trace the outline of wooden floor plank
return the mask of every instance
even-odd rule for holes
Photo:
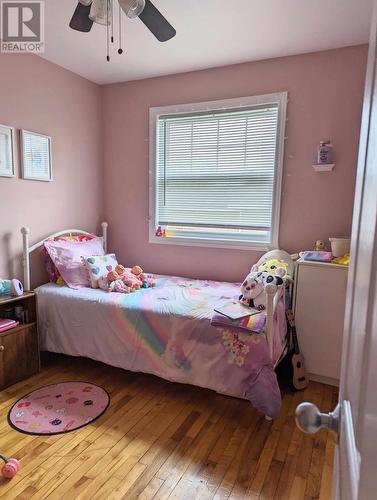
[[[40,373],[0,393],[0,451],[21,458],[22,468],[13,480],[0,479],[0,497],[6,500],[21,499],[121,499],[162,500],[167,498],[183,500],[230,499],[246,498],[252,500],[318,498],[325,500],[330,498],[335,440],[325,429],[313,436],[304,435],[295,427],[294,410],[301,401],[312,401],[324,411],[332,411],[337,398],[337,389],[312,382],[305,391],[284,394],[282,408],[279,418],[272,422],[267,421],[245,401],[220,395],[208,390],[170,383],[152,376],[127,372],[89,360],[59,356],[51,356]],[[103,416],[95,422],[72,433],[52,436],[34,436],[22,434],[9,427],[6,420],[8,409],[23,395],[45,384],[57,383],[66,380],[86,380],[104,387],[110,394],[111,404]]]

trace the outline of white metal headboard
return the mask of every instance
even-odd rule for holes
[[[34,251],[43,246],[45,240],[50,238],[54,238],[59,236],[70,235],[78,235],[82,234],[85,235],[90,233],[86,231],[75,229],[68,229],[57,232],[46,237],[42,240],[30,246],[29,242],[30,232],[30,228],[25,226],[21,228],[22,237],[23,241],[23,255],[22,262],[23,266],[24,282],[24,290],[30,290],[30,254]],[[108,222],[101,222],[102,231],[102,235],[104,244],[104,249],[107,253],[107,238]]]

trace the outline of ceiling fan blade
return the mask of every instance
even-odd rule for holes
[[[164,42],[172,38],[176,35],[176,31],[159,11],[152,3],[150,0],[145,0],[145,7],[139,16],[141,20],[145,25],[160,42]]]
[[[89,17],[90,9],[90,5],[84,5],[79,2],[76,8],[71,20],[69,24],[70,28],[82,32],[88,32],[92,29],[93,21]]]

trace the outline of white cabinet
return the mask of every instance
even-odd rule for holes
[[[296,264],[294,303],[295,320],[300,348],[304,356],[306,368],[311,379],[334,385],[338,385],[340,374],[342,342],[348,268],[341,265],[303,261],[299,260]]]

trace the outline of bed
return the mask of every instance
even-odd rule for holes
[[[84,288],[76,290],[50,283],[37,287],[41,349],[47,351],[91,358],[110,365],[137,372],[150,373],[171,381],[209,388],[223,394],[248,399],[253,406],[272,419],[278,416],[280,410],[281,396],[274,369],[285,348],[286,336],[285,310],[283,297],[275,289],[268,295],[266,327],[261,333],[245,333],[229,328],[211,326],[210,322],[214,308],[238,296],[240,284],[190,279],[171,276],[157,276],[157,287],[128,294],[110,293],[98,289]],[[44,242],[29,246],[29,231],[23,228],[25,279],[26,288],[30,287],[29,255]],[[85,232],[77,230],[68,230],[56,234],[72,233]],[[106,245],[107,225],[103,226],[103,237]]]

